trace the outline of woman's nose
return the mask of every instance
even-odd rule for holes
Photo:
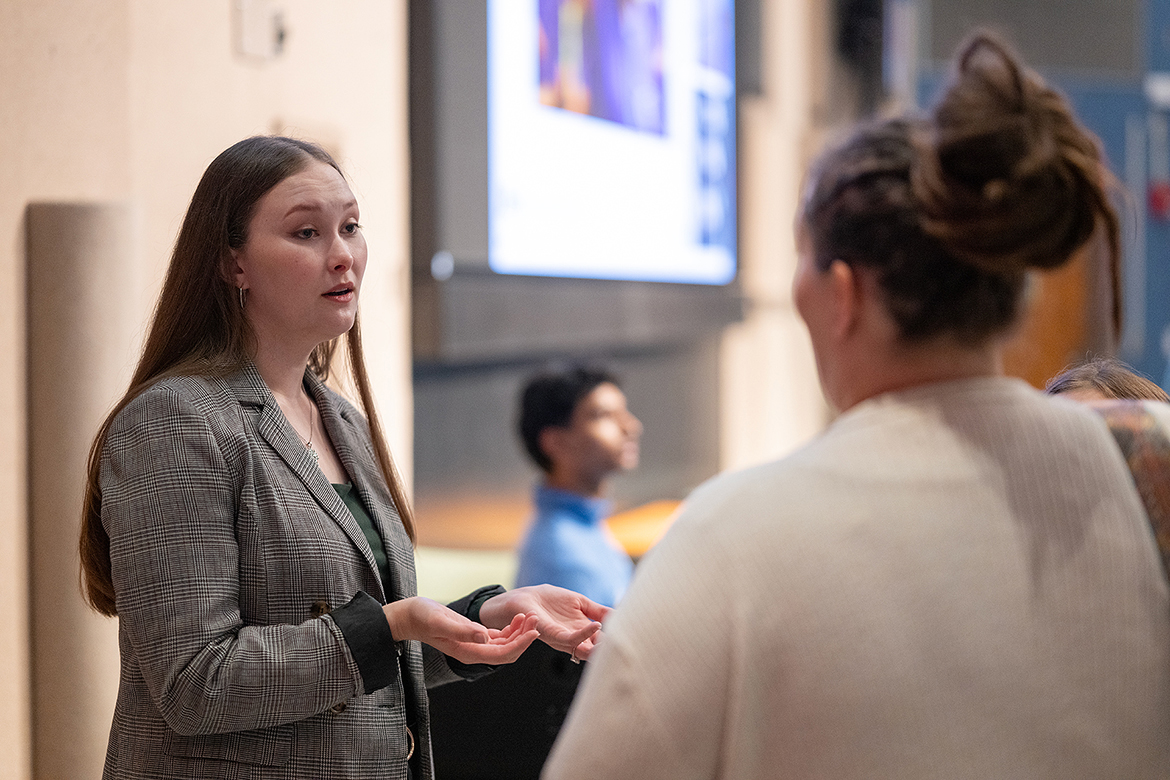
[[[353,265],[354,258],[353,251],[343,237],[339,236],[334,239],[330,249],[329,259],[334,270],[340,271],[344,271]]]

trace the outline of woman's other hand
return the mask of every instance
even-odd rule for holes
[[[504,664],[514,662],[540,634],[537,630],[538,616],[515,611],[499,628],[489,628],[474,622],[433,600],[421,597],[414,597],[395,601],[382,607],[395,640],[418,640],[465,664]]]
[[[537,618],[535,626],[541,640],[552,647],[570,654],[576,662],[588,658],[600,637],[601,621],[610,613],[610,608],[598,604],[578,593],[551,585],[539,585],[513,589],[488,600],[481,607],[480,618],[486,626],[508,626],[518,614]]]

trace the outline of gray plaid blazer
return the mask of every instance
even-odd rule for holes
[[[364,416],[307,371],[305,380],[338,455],[382,536],[392,575],[385,591],[363,532],[291,427],[253,366],[226,377],[180,377],[163,380],[137,397],[114,419],[101,458],[102,521],[109,534],[119,623],[121,677],[103,777],[109,778],[406,778],[409,745],[417,738],[415,772],[432,777],[426,686],[479,674],[417,642],[393,642],[380,604],[417,594],[412,548],[376,462]],[[467,613],[475,594],[451,606]]]

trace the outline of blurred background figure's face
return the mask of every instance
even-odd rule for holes
[[[610,383],[601,383],[580,401],[575,409],[569,425],[563,432],[562,452],[567,465],[578,472],[600,477],[610,473],[632,469],[637,466],[639,459],[639,442],[642,431],[642,424],[628,409],[625,395],[618,387]]]

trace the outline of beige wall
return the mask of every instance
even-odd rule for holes
[[[762,95],[744,99],[741,106],[740,229],[741,281],[748,304],[745,321],[727,330],[722,343],[722,467],[738,468],[782,456],[814,436],[824,425],[828,414],[819,388],[808,336],[793,306],[790,287],[796,261],[793,225],[804,168],[816,140],[821,136],[824,112],[817,109],[827,92],[828,5],[810,0],[766,0],[761,3],[762,59]]]
[[[410,423],[407,298],[406,0],[283,0],[279,3],[288,32],[284,54],[270,62],[248,61],[233,53],[233,0],[42,0],[0,4],[0,255],[0,360],[7,368],[0,376],[0,600],[8,609],[0,627],[0,659],[4,660],[5,683],[0,690],[0,778],[31,777],[31,694],[29,678],[26,380],[24,209],[30,201],[96,201],[128,204],[135,213],[133,272],[113,306],[134,308],[144,326],[186,203],[205,165],[222,149],[248,134],[280,131],[320,140],[339,155],[358,195],[371,252],[362,308],[367,355],[393,450],[409,455]],[[73,766],[72,777],[97,777],[101,764]],[[62,490],[80,491],[79,475],[62,475]],[[77,572],[71,567],[54,575],[73,583]],[[127,345],[125,372],[130,371],[135,345]],[[95,725],[106,732],[109,720]]]
[[[0,686],[0,733],[6,735],[0,757],[0,776],[18,778],[28,775],[30,761],[29,618],[25,413],[24,207],[29,201],[52,199],[114,199],[126,196],[130,175],[124,163],[129,141],[126,79],[128,42],[126,3],[44,3],[0,4],[0,106],[0,155],[3,159],[0,186],[0,356],[7,367],[0,380],[0,598],[10,611],[0,626],[0,657],[5,660],[7,684]],[[61,572],[62,577],[73,578],[73,572]]]

